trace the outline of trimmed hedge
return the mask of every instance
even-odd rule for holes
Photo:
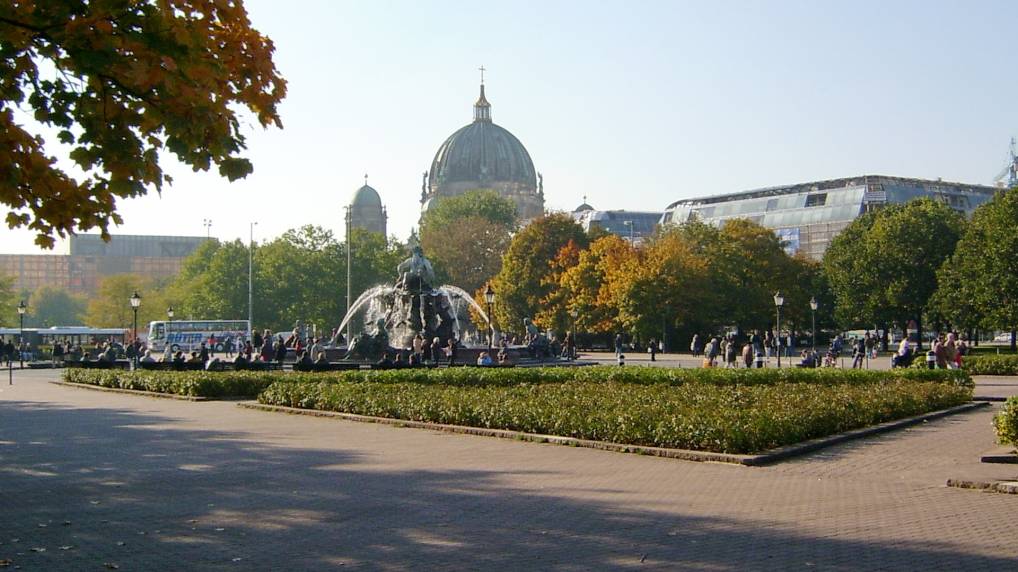
[[[216,396],[225,395],[254,395],[275,381],[302,383],[370,383],[393,384],[406,383],[463,387],[493,386],[508,387],[524,384],[540,384],[578,382],[602,383],[607,382],[647,385],[671,385],[700,384],[724,386],[748,386],[803,383],[824,385],[868,383],[878,381],[911,381],[946,382],[971,386],[971,378],[965,370],[898,369],[888,371],[831,369],[708,369],[698,368],[678,369],[641,367],[591,366],[587,367],[504,368],[463,367],[459,368],[342,371],[336,372],[224,371],[220,372],[188,371],[65,370],[64,379],[71,382],[188,395]]]
[[[746,385],[687,383],[681,384],[572,381],[562,383],[464,386],[412,383],[275,383],[259,395],[259,403],[412,420],[521,431],[621,443],[733,453],[753,453],[822,436],[958,405],[972,399],[972,387],[956,383],[928,383],[900,379],[854,383],[785,383]]]
[[[864,383],[883,380],[907,380],[971,384],[971,377],[967,373],[957,370],[914,370],[898,369],[890,371],[858,370],[831,368],[810,369],[806,368],[763,368],[759,369],[618,367],[608,365],[583,367],[497,368],[407,369],[378,371],[353,371],[330,374],[335,381],[358,382],[434,384],[452,386],[511,386],[523,384],[537,384],[574,382],[610,382],[646,385],[662,384],[675,386],[693,383],[713,385],[739,385],[743,386],[804,383],[825,385],[847,383]],[[310,374],[310,381],[325,381],[324,374]]]
[[[991,355],[971,356],[963,357],[963,368],[972,375],[1018,375],[1018,355]]]
[[[994,423],[996,430],[998,442],[1005,445],[1009,444],[1018,447],[1018,395],[1008,398],[1001,410],[994,418]]]
[[[64,369],[63,378],[66,382],[113,388],[137,390],[197,397],[254,397],[279,378],[280,373],[260,372],[219,372],[131,371],[116,369],[101,370],[91,369]]]

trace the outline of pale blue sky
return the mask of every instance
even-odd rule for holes
[[[225,239],[248,236],[248,221],[258,221],[255,239],[265,239],[302,224],[318,224],[342,232],[342,209],[367,173],[388,208],[390,233],[405,239],[419,215],[420,178],[444,138],[469,121],[477,94],[478,66],[484,65],[494,121],[520,137],[544,177],[548,208],[573,209],[585,195],[596,208],[659,210],[676,199],[789,183],[866,174],[883,174],[988,184],[1005,163],[1009,138],[1018,133],[1018,60],[1013,42],[1018,2],[853,1],[849,2],[530,2],[246,0],[254,26],[275,40],[277,66],[288,80],[290,95],[281,109],[285,130],[249,129],[255,173],[238,184],[172,167],[177,182],[160,196],[121,202],[122,233],[203,235],[202,218],[213,219],[212,234]],[[4,230],[3,252],[35,252],[30,232]]]

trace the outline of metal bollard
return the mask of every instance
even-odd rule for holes
[[[617,360],[618,366],[623,367],[625,364],[625,355],[620,353],[618,356]]]
[[[935,369],[936,365],[936,353],[933,351],[928,351],[926,355],[926,364],[929,369]]]

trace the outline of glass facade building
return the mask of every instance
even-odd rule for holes
[[[948,182],[883,176],[861,176],[762,189],[708,197],[681,200],[670,204],[661,218],[661,224],[680,224],[694,219],[720,226],[728,219],[745,218],[774,230],[790,254],[801,253],[815,260],[821,259],[832,239],[862,213],[890,204],[904,203],[919,197],[929,197],[943,202],[968,216],[980,205],[989,200],[999,189],[995,187]]]
[[[99,235],[77,235],[71,237],[69,243],[69,255],[32,255],[0,254],[0,275],[13,276],[15,289],[33,291],[43,285],[65,289],[73,293],[88,294],[96,292],[102,277],[118,274],[136,274],[154,278],[168,277],[179,273],[184,259],[194,251],[207,237],[195,237],[113,235],[110,242],[104,242]]]
[[[627,211],[623,210],[596,210],[585,203],[569,214],[579,223],[586,233],[593,229],[598,228],[635,243],[639,243],[652,235],[656,229],[662,217],[662,212]]]

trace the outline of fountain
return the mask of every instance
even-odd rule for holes
[[[393,285],[379,285],[365,291],[354,301],[339,327],[342,332],[354,316],[364,312],[364,323],[373,325],[373,331],[360,334],[351,341],[348,356],[364,359],[377,359],[383,352],[411,348],[417,333],[430,340],[437,337],[444,348],[449,339],[455,339],[463,346],[482,337],[471,331],[468,308],[472,308],[485,320],[490,330],[490,319],[477,302],[464,290],[453,285],[432,286],[435,280],[433,268],[417,243],[411,247],[411,256],[397,266],[398,277]]]

